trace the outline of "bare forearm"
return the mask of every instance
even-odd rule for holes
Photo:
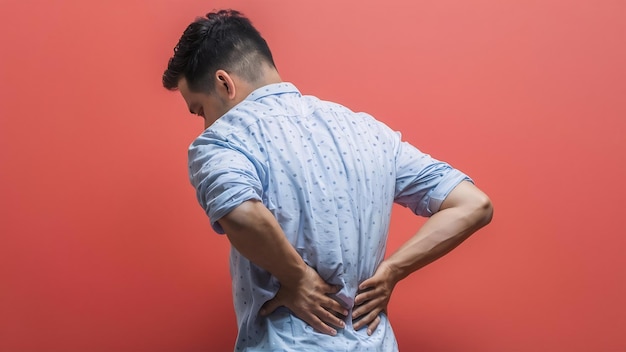
[[[279,225],[271,213],[260,201],[249,201],[243,203],[238,207],[218,221],[225,231],[232,245],[244,256],[252,262],[268,271],[277,278],[283,284],[296,281],[301,278],[306,270],[306,264],[287,239]]]
[[[268,271],[277,278],[280,283],[280,287],[276,295],[261,307],[260,312],[264,316],[270,314],[279,306],[283,306],[289,309],[293,314],[306,322],[315,329],[320,332],[331,335],[337,335],[336,327],[345,327],[344,321],[337,316],[348,314],[347,310],[327,294],[336,293],[336,289],[325,282],[314,269],[308,266],[288,241],[278,223],[269,210],[260,201],[248,201],[243,203],[224,217],[219,220],[231,243],[240,253],[252,262]]]
[[[416,234],[403,245],[391,256],[386,260],[386,264],[391,268],[396,282],[404,278],[413,272],[441,257],[456,247],[476,231],[490,222],[493,212],[491,203],[485,195],[472,185],[468,183],[457,186],[451,198],[445,200],[441,210],[429,218]]]

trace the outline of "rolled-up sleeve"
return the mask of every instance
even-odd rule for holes
[[[439,211],[441,205],[449,193],[460,183],[465,180],[473,182],[468,176],[444,162],[436,160],[429,155],[423,153],[413,146],[405,142],[400,142],[396,154],[396,177],[395,202],[410,209],[417,215],[428,217]]]
[[[188,159],[190,180],[195,189],[198,201],[210,219],[211,227],[218,233],[223,235],[224,231],[217,221],[233,210],[242,203],[249,200],[261,200],[262,194],[262,188],[257,171],[253,163],[246,154],[226,142],[205,136],[201,136],[193,142],[188,151]]]

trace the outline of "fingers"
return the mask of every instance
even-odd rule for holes
[[[337,301],[333,299],[326,295],[325,294],[324,300],[321,305],[321,306],[332,313],[336,313],[345,317],[349,314],[348,310]],[[339,292],[342,288],[341,286],[337,286],[327,285],[327,290],[324,292],[327,294],[335,294]],[[343,324],[343,321],[337,318],[339,322],[332,323],[336,326],[341,326],[337,324],[340,322]]]
[[[334,291],[331,293],[335,294],[339,292],[340,292],[343,287],[344,286],[339,285],[335,285],[337,286],[334,286]]]
[[[304,309],[298,309],[294,307],[294,313],[312,327],[319,332],[333,336],[337,334],[337,331],[332,327],[345,328],[345,325],[344,321],[337,317],[323,306],[318,306],[318,308],[311,311]],[[284,305],[278,296],[268,301],[261,307],[260,314],[266,316],[270,314],[279,307]],[[340,313],[343,308],[337,308],[333,305],[338,303],[330,298],[323,304],[335,307]],[[348,312],[344,309],[343,313],[344,317]]]
[[[264,303],[260,310],[260,314],[263,316],[266,316],[270,314],[274,311],[279,307],[283,305],[277,297],[274,298]]]
[[[379,302],[375,301],[367,301],[367,302],[357,307],[353,310],[352,315],[352,320],[356,320],[360,318],[362,320],[356,323],[357,324],[358,324],[365,319],[364,315],[373,311],[378,308]],[[368,320],[364,323],[359,325],[361,326],[366,324],[370,322]],[[381,310],[379,308],[375,315]]]
[[[324,303],[322,303],[322,307],[323,307],[331,312],[334,312],[346,317],[349,311],[338,302],[329,297],[324,298]]]
[[[371,336],[379,324],[381,320],[380,316],[378,314],[374,320],[373,322],[368,325],[367,333],[370,337]]]
[[[322,327],[317,327],[309,322],[309,324],[321,332],[330,334],[335,336],[336,332],[332,327],[345,328],[345,322],[341,318],[337,316],[337,313],[342,315],[344,318],[348,313],[347,309],[343,308],[339,303],[332,299],[327,296],[322,302],[318,308],[318,309],[313,312],[314,316],[321,321],[321,323],[325,325]]]
[[[320,305],[310,310],[306,309],[302,309],[294,312],[296,316],[303,320],[317,331],[326,334],[333,336],[337,335],[337,330],[334,328],[345,328],[345,322]]]
[[[322,322],[324,323],[327,328],[329,328],[333,335],[337,333],[334,331],[335,330],[330,327],[332,326],[340,328],[345,328],[345,322],[341,319],[330,312],[330,311],[323,309],[317,315]]]
[[[379,289],[374,288],[360,293],[355,297],[355,304],[356,306],[352,313],[352,317],[353,321],[357,320],[353,325],[354,329],[357,330],[367,325],[368,329],[367,333],[371,335],[380,322],[379,313],[384,310],[386,305],[384,297],[385,297]]]
[[[268,315],[280,306],[284,306],[290,310],[296,316],[304,321],[318,332],[334,336],[337,334],[337,328],[345,328],[344,318],[349,314],[348,310],[337,301],[330,297],[329,294],[334,294],[340,291],[342,287],[331,285],[324,281],[313,268],[308,267],[305,277],[289,286],[285,285],[280,287],[279,291],[273,299],[269,300],[261,307],[260,314],[264,316]]]
[[[338,285],[331,285],[324,282],[324,293],[331,294],[335,294],[339,292],[342,288],[342,286]]]
[[[376,282],[375,277],[370,277],[372,278],[367,279],[360,284],[358,288],[362,291],[368,289],[368,288],[377,286]]]
[[[318,301],[316,305],[312,302],[303,305],[295,304],[291,304],[282,301],[280,293],[272,299],[268,301],[261,307],[260,314],[266,316],[270,314],[276,309],[281,306],[285,306],[317,331],[326,334],[333,336],[337,334],[336,328],[345,328],[345,322],[340,318],[336,316],[336,313],[343,315],[344,317],[348,315],[348,311],[336,301],[325,295],[321,294],[316,298]]]
[[[376,291],[377,290],[368,290],[366,291],[360,292],[356,295],[355,300],[355,305],[359,305],[363,303],[372,299],[378,295]]]
[[[333,336],[337,335],[337,331],[332,327],[326,323],[319,317],[315,315],[311,315],[308,319],[304,319],[306,323],[307,323],[316,330],[321,333]],[[325,320],[332,319],[328,316],[325,317],[323,313],[320,315],[324,316]],[[325,312],[329,315],[332,316],[328,311]],[[334,326],[339,326],[338,324]]]
[[[363,326],[373,324],[376,319],[380,319],[378,315],[382,310],[378,308],[374,308],[361,318],[360,320],[353,324],[354,329],[357,330],[361,329]],[[373,329],[369,328],[367,332],[370,336],[372,332],[373,334]],[[378,323],[376,323],[377,327]]]

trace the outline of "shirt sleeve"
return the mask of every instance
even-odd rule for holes
[[[254,164],[245,153],[224,141],[203,135],[194,141],[190,147],[188,154],[189,174],[190,180],[195,189],[198,201],[210,219],[211,225],[216,232],[220,234],[225,232],[217,221],[242,203],[249,200],[261,200],[262,194],[261,182]]]
[[[444,162],[435,159],[419,150],[407,142],[400,142],[396,156],[396,175],[395,202],[410,209],[417,215],[428,217],[439,211],[441,205],[449,193],[460,183],[465,180],[474,183],[468,176]]]

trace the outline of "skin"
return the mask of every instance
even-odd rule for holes
[[[392,255],[381,263],[372,277],[361,283],[355,301],[357,308],[353,310],[352,319],[363,318],[353,325],[356,330],[368,324],[368,334],[371,334],[380,322],[379,313],[386,312],[391,295],[396,284],[410,274],[448,253],[480,228],[486,225],[491,221],[493,213],[493,205],[487,196],[470,182],[464,181],[458,185],[451,191],[442,204],[439,211],[430,217],[417,232],[413,237],[406,242]]]
[[[340,289],[327,284],[316,271],[307,265],[288,241],[276,219],[262,203],[257,201],[246,201],[218,221],[226,233],[231,243],[241,254],[260,267],[268,271],[278,279],[281,286],[276,296],[262,307],[260,314],[267,315],[283,305],[319,332],[336,336],[337,329],[345,327],[344,320],[349,311],[327,295],[336,292]],[[367,332],[370,336],[380,323],[379,313],[386,313],[391,295],[397,283],[419,269],[448,253],[479,229],[491,221],[493,209],[490,199],[470,182],[462,182],[450,192],[437,213],[430,217],[418,231],[392,255],[380,264],[373,276],[360,284],[351,318],[356,321],[353,325],[356,331],[367,325]],[[195,92],[190,90],[185,79],[181,78],[178,83],[178,89],[186,102],[191,113],[203,117],[205,129],[256,89],[269,84],[282,82],[277,70],[263,63],[260,68],[264,73],[258,82],[248,82],[235,73],[220,69],[215,72],[215,86],[212,92]]]
[[[214,73],[215,82],[212,92],[195,92],[190,89],[185,78],[181,78],[178,82],[178,89],[186,103],[190,112],[203,118],[205,130],[211,125],[220,117],[233,107],[241,102],[251,93],[258,88],[270,84],[282,82],[278,72],[267,64],[263,64],[260,68],[263,72],[263,78],[257,82],[249,82],[241,78],[235,73],[220,69]]]
[[[276,296],[262,307],[261,314],[268,315],[281,305],[287,307],[298,317],[320,332],[331,335],[336,335],[336,329],[345,327],[344,321],[337,316],[347,316],[348,311],[337,302],[329,297],[328,293],[336,293],[339,289],[326,283],[317,272],[308,266],[289,243],[275,218],[262,203],[255,201],[246,201],[218,221],[226,233],[231,243],[241,254],[260,267],[268,271],[280,281],[281,287]],[[190,91],[185,79],[181,78],[178,83],[178,89],[186,102],[191,113],[203,117],[205,130],[225,113],[244,99],[257,88],[273,83],[282,82],[276,70],[267,65],[263,65],[263,79],[254,83],[242,79],[235,73],[219,70],[215,71],[215,85],[212,93]]]
[[[280,306],[288,307],[298,317],[320,332],[332,335],[337,333],[336,328],[343,328],[346,324],[334,314],[346,316],[349,312],[337,302],[329,297],[328,293],[336,293],[338,289],[329,285],[319,276],[317,272],[307,265],[288,241],[278,223],[271,213],[260,201],[246,201],[218,221],[225,231],[231,243],[240,253],[259,266],[267,270],[279,280],[281,286],[276,296],[262,307],[261,314],[266,316]]]

